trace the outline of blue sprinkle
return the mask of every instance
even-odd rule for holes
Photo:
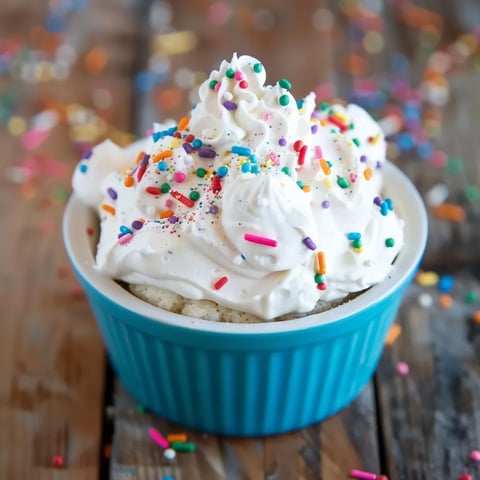
[[[247,163],[242,164],[241,169],[242,173],[249,173],[251,171],[251,167],[250,163],[246,162]]]
[[[258,174],[260,172],[260,168],[258,164],[251,164],[250,167],[251,167],[250,169],[251,173]]]
[[[231,150],[233,152],[231,153],[237,154],[241,156],[249,156],[251,155],[251,151],[250,148],[242,146],[233,146]]]
[[[120,231],[123,235],[124,234],[132,233],[132,230],[131,230],[127,227],[123,225],[121,226],[120,227]]]
[[[347,239],[350,240],[356,240],[361,239],[361,233],[357,232],[351,232],[347,234]]]
[[[140,71],[135,77],[134,83],[137,90],[143,92],[147,92],[152,90],[155,86],[156,82],[156,78],[154,73],[147,71]]]
[[[192,146],[197,149],[201,147],[203,144],[203,142],[199,139],[194,139],[192,143]]]
[[[249,157],[250,162],[255,163],[257,162],[258,158],[256,154],[251,154]]]
[[[168,167],[167,163],[163,161],[159,161],[157,165],[157,169],[160,171],[166,171]]]
[[[388,213],[388,206],[386,202],[385,201],[381,201],[383,202],[380,205],[380,213],[384,216],[386,216]]]
[[[392,199],[387,197],[384,201],[386,203],[388,210],[392,211],[394,210],[393,203]]]
[[[225,177],[228,172],[228,168],[225,166],[220,166],[217,171],[217,173],[218,177],[222,178]]]
[[[83,163],[79,165],[79,169],[82,173],[86,173],[88,169],[88,166],[85,164]]]
[[[439,279],[439,281],[437,287],[439,291],[443,292],[447,292],[451,291],[454,285],[454,277],[450,275],[442,275]]]

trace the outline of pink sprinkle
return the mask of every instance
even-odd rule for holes
[[[265,123],[269,124],[270,123],[272,118],[272,114],[270,112],[266,112],[265,114],[264,112],[263,118],[265,122]]]
[[[267,237],[260,236],[253,234],[246,233],[244,236],[245,240],[250,242],[259,244],[272,247],[276,247],[278,243],[278,241],[274,239],[271,239]]]
[[[174,181],[178,183],[182,183],[185,179],[186,178],[186,174],[184,172],[178,171],[174,173],[173,177]]]
[[[168,440],[163,437],[160,432],[153,428],[148,429],[148,433],[151,439],[161,447],[164,448],[168,448],[169,444]]]
[[[215,84],[214,91],[217,92],[218,92],[221,86],[221,82],[219,82]]]
[[[237,80],[242,80],[244,77],[243,73],[240,71],[236,71],[234,75],[234,78]]]
[[[150,137],[153,133],[154,129],[153,131],[153,128],[150,128],[146,130],[145,135],[146,137]]]
[[[321,158],[323,157],[323,153],[322,148],[318,145],[314,147],[314,150],[316,158]]]
[[[445,152],[437,150],[435,151],[434,151],[429,160],[432,165],[437,168],[442,168],[446,165],[448,158]]]
[[[375,473],[363,471],[355,469],[354,469],[350,471],[350,476],[353,478],[361,480],[377,480],[377,476]]]
[[[217,280],[214,285],[214,289],[217,290],[221,289],[228,281],[228,277],[224,276]]]
[[[357,177],[358,176],[354,173],[350,173],[350,180],[353,184],[356,181]]]
[[[33,129],[28,131],[23,135],[21,139],[21,143],[22,147],[28,150],[34,149],[42,144],[48,137],[50,133],[48,130],[43,130]]]
[[[470,455],[471,460],[472,460],[476,462],[480,461],[480,451],[478,450],[473,450]]]
[[[133,234],[131,233],[126,233],[126,234],[121,236],[118,240],[118,243],[122,245],[124,245],[128,243],[132,240],[133,236]]]
[[[470,474],[464,473],[466,474],[461,474],[458,478],[458,480],[473,480],[472,476]]]
[[[399,375],[404,376],[408,375],[409,373],[409,367],[407,363],[403,362],[398,362],[396,366],[396,370]]]

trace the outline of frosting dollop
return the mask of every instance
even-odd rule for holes
[[[100,217],[101,231],[96,257],[96,267],[110,277],[134,284],[144,284],[168,290],[191,299],[208,299],[235,310],[244,311],[268,320],[287,314],[311,312],[319,302],[336,301],[351,293],[360,291],[384,279],[403,244],[403,221],[397,216],[392,198],[382,196],[382,169],[386,156],[385,140],[380,127],[363,109],[355,105],[323,104],[316,108],[313,93],[297,102],[291,93],[289,80],[281,79],[274,85],[265,85],[266,74],[263,65],[254,57],[234,55],[230,62],[224,61],[200,87],[200,102],[175,125],[156,125],[151,136],[123,149],[108,141],[99,144],[83,157],[73,175],[73,190],[87,204],[97,209]]]

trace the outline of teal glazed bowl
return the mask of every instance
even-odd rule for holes
[[[89,300],[114,369],[124,386],[135,399],[160,416],[188,427],[205,432],[225,435],[262,436],[295,430],[320,421],[338,412],[354,400],[373,375],[382,352],[386,335],[395,318],[404,293],[414,276],[424,251],[427,237],[427,216],[421,197],[409,179],[394,165],[387,162],[384,168],[386,193],[395,200],[396,210],[405,221],[405,244],[398,256],[388,278],[350,301],[325,312],[293,320],[252,324],[230,324],[207,321],[168,312],[138,299],[116,282],[99,274],[94,267],[94,244],[86,229],[98,223],[96,215],[73,194],[66,207],[63,226],[64,240],[68,256]]]

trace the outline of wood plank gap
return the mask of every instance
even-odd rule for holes
[[[114,403],[114,388],[115,374],[111,365],[106,357],[105,362],[104,382],[103,403],[102,415],[101,440],[99,447],[100,450],[99,455],[100,460],[99,465],[99,472],[98,476],[100,480],[109,480],[110,476],[110,463],[111,455],[106,450],[113,442],[114,426],[113,417],[109,413],[109,407],[111,408]]]

